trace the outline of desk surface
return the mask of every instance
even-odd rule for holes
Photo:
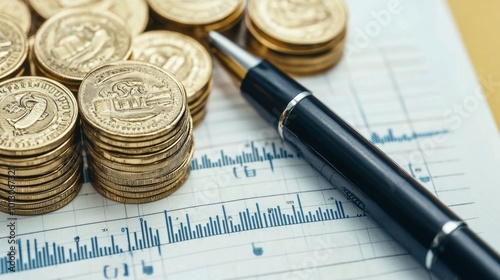
[[[500,128],[500,50],[500,37],[497,36],[498,26],[500,26],[500,19],[497,12],[500,8],[500,1],[494,0],[477,0],[473,1],[453,0],[448,0],[449,5],[453,13],[477,74],[481,82],[484,91],[488,93],[488,101],[498,127]]]

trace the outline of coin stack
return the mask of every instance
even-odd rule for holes
[[[329,1],[311,0],[288,1],[282,0],[271,1],[265,0],[254,0],[249,2],[248,13],[244,20],[248,30],[247,45],[250,50],[259,56],[267,59],[286,72],[299,75],[309,75],[321,72],[333,66],[341,59],[346,39],[347,13],[344,0],[333,0]]]
[[[97,191],[107,198],[124,203],[143,203],[155,201],[167,196],[181,186],[189,176],[189,164],[193,154],[192,120],[190,116],[184,87],[175,77],[162,69],[149,63],[133,61],[105,64],[91,71],[82,82],[78,95],[78,102],[82,118],[82,127],[91,183]]]
[[[0,211],[14,215],[32,215],[46,213],[61,208],[67,204],[76,196],[82,185],[82,161],[79,142],[80,137],[78,125],[78,110],[76,100],[72,93],[58,82],[39,77],[18,77],[0,83],[0,161]]]
[[[44,76],[60,82],[69,88],[72,92],[76,93],[83,78],[90,70],[107,62],[125,60],[129,58],[131,50],[131,36],[123,20],[110,12],[84,9],[63,11],[49,18],[36,33],[33,49],[33,62],[36,66],[36,71]]]
[[[38,0],[29,0],[30,5],[36,13],[35,15],[39,20],[41,22],[48,19],[52,16],[64,10],[73,9],[78,9],[82,8],[95,10],[108,11],[118,16],[125,21],[132,35],[136,35],[144,31],[148,23],[149,17],[149,12],[147,3],[143,0],[103,0],[95,1],[53,0],[46,0],[42,1]],[[12,1],[10,0],[2,0],[5,1]]]
[[[25,69],[24,64],[26,60],[28,52],[27,37],[26,33],[15,23],[11,19],[0,14],[0,82],[10,78],[23,75]]]
[[[190,37],[177,32],[165,31],[150,31],[133,38],[132,59],[142,61],[154,64],[168,71],[181,81],[186,90],[188,106],[192,117],[194,127],[201,123],[206,113],[206,106],[212,87],[212,62],[211,57],[207,50],[199,43]]]
[[[226,32],[226,34],[231,34],[238,30],[238,27],[243,17],[246,4],[246,0],[211,0],[213,1],[199,0],[184,1],[174,0],[147,0],[152,12],[152,16],[160,25],[166,29],[183,33],[194,37],[200,40],[206,38],[207,32],[212,31]]]

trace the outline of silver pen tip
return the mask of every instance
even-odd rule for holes
[[[235,63],[240,65],[243,69],[248,70],[259,64],[263,60],[251,54],[221,34],[215,31],[209,31],[208,36],[209,42],[214,48],[228,59],[233,61]]]

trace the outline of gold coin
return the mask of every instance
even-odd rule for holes
[[[180,135],[185,134],[187,130],[187,126],[185,124],[183,129],[179,129],[177,133],[173,137],[169,138],[158,144],[154,144],[149,146],[142,147],[126,146],[125,145],[121,146],[119,142],[113,142],[110,140],[106,140],[106,142],[103,142],[104,137],[100,136],[96,136],[88,131],[89,129],[84,125],[82,126],[84,133],[84,140],[90,142],[95,146],[113,153],[119,153],[124,155],[133,157],[134,156],[155,153],[166,148],[171,146]]]
[[[192,147],[188,155],[180,166],[175,169],[164,175],[147,179],[142,179],[134,177],[129,179],[122,177],[115,177],[104,174],[100,172],[101,170],[95,166],[91,161],[89,164],[89,171],[95,175],[99,179],[106,184],[110,185],[114,189],[118,191],[125,192],[144,192],[156,190],[158,188],[158,184],[161,183],[174,180],[176,178],[184,176],[186,169],[189,169],[191,160],[194,152],[194,148]]]
[[[144,31],[147,25],[149,16],[149,12],[147,4],[144,0],[80,0],[76,1],[72,0],[30,0],[29,2],[35,11],[44,18],[47,19],[52,16],[61,11],[69,9],[82,8],[105,11],[109,11],[124,19],[132,35],[136,35]]]
[[[14,182],[16,188],[20,188],[29,187],[36,188],[36,186],[42,186],[39,188],[44,190],[45,184],[49,184],[60,177],[64,176],[68,172],[73,168],[82,160],[80,154],[74,153],[68,160],[51,172],[47,174],[42,176],[28,177],[18,177],[15,173],[15,168],[8,177],[0,176],[0,188],[7,190],[9,185]]]
[[[91,157],[93,161],[97,161],[104,165],[116,170],[128,172],[148,172],[154,170],[158,170],[173,169],[181,164],[186,155],[189,151],[192,144],[192,137],[189,137],[185,143],[181,142],[182,145],[179,149],[169,156],[155,162],[147,164],[136,164],[120,163],[106,158],[101,155],[96,151],[86,142],[85,145],[85,150],[90,157]]]
[[[41,76],[57,81],[61,83],[69,89],[71,90],[70,87],[73,88],[78,87],[81,82],[82,81],[71,81],[66,79],[51,72],[42,65],[40,63],[35,54],[33,48],[33,56],[34,58],[33,63],[36,67],[36,72]]]
[[[107,9],[120,17],[125,20],[129,29],[133,36],[137,35],[141,33],[145,30],[148,23],[149,17],[149,9],[147,3],[143,0],[112,0],[114,1],[107,0],[108,4],[109,5]],[[105,0],[101,0],[102,2],[106,2]]]
[[[82,80],[87,73],[94,68],[109,62],[125,60],[130,56],[131,36],[127,29],[123,20],[112,13],[103,11],[79,9],[80,10],[66,10],[55,15],[47,20],[36,33],[34,47],[34,52],[40,67],[60,78],[59,80],[75,84]]]
[[[232,36],[239,29],[237,28],[243,17],[246,5],[246,0],[240,0],[236,7],[230,15],[226,17],[218,17],[218,20],[201,24],[192,23],[192,21],[180,22],[166,18],[156,11],[152,8],[152,15],[158,24],[153,29],[165,29],[182,33],[193,37],[203,43],[208,47],[207,31],[214,30],[223,33],[227,36]],[[208,2],[204,2],[205,5]]]
[[[190,37],[177,32],[165,31],[150,31],[133,38],[132,59],[152,63],[168,71],[176,76],[181,81],[185,88],[188,100],[188,103],[197,98],[197,94],[208,84],[212,76],[212,62],[211,57],[207,50],[199,43]]]
[[[57,147],[53,150],[38,156],[22,157],[8,157],[0,156],[0,168],[9,167],[24,167],[35,166],[40,165],[55,159],[72,146],[77,146],[78,140],[74,137],[69,138],[63,143]]]
[[[330,50],[338,45],[340,41],[344,41],[347,33],[345,27],[338,35],[338,36],[331,40],[320,44],[312,45],[308,45],[286,44],[268,35],[257,27],[251,20],[248,14],[245,18],[245,22],[248,33],[246,38],[252,37],[253,39],[257,41],[264,46],[270,49],[270,50],[288,54],[300,55],[304,55],[313,54]]]
[[[0,14],[10,18],[17,23],[27,35],[31,27],[31,14],[28,7],[24,1],[20,0],[0,0]]]
[[[205,109],[201,111],[194,116],[193,117],[193,126],[196,127],[201,124],[202,120],[205,118],[206,114],[206,110]]]
[[[14,204],[10,207],[7,208],[2,205],[0,207],[0,211],[6,213],[13,215],[37,215],[51,212],[59,209],[65,206],[71,202],[76,196],[80,190],[82,186],[81,180],[78,180],[75,185],[75,189],[67,196],[61,200],[53,204],[47,205],[43,207],[28,209],[24,209],[18,208],[16,204]]]
[[[47,19],[59,12],[63,11],[64,9],[79,8],[87,7],[94,3],[101,2],[98,0],[79,0],[75,1],[69,0],[42,0],[44,1],[36,0],[28,0],[29,3],[33,10],[44,19]]]
[[[42,176],[53,171],[63,164],[70,158],[75,154],[79,154],[80,145],[71,146],[67,149],[58,157],[45,163],[38,165],[23,167],[12,167],[0,166],[0,175],[7,176],[10,174],[12,169],[14,168],[17,176],[20,177],[31,177]]]
[[[148,197],[159,195],[178,185],[179,182],[184,182],[186,178],[189,174],[189,169],[185,169],[181,176],[168,180],[164,182],[152,185],[147,190],[142,188],[142,186],[134,188],[142,191],[131,192],[127,192],[121,191],[115,188],[116,184],[108,181],[108,182],[104,181],[102,177],[97,178],[92,172],[90,175],[93,180],[94,184],[99,188],[103,189],[115,195],[126,198],[135,199],[142,199]]]
[[[113,135],[108,135],[98,128],[93,127],[86,122],[82,122],[82,127],[87,137],[94,142],[99,142],[104,144],[114,146],[109,148],[109,150],[121,152],[125,154],[136,154],[149,153],[163,149],[171,144],[174,139],[187,130],[189,123],[188,117],[189,115],[189,110],[184,110],[183,115],[179,123],[167,133],[154,138],[149,137],[147,138],[134,137],[126,141],[115,139]],[[142,149],[148,150],[144,152],[137,152]],[[118,149],[117,151],[114,147]]]
[[[59,184],[55,185],[51,188],[43,189],[44,190],[31,188],[31,192],[20,192],[19,188],[15,188],[15,194],[13,194],[16,200],[27,201],[31,201],[47,199],[56,196],[60,194],[65,190],[67,186],[71,185],[81,178],[82,170],[81,165],[77,169],[72,172],[68,172],[63,181]],[[0,197],[8,200],[9,195],[13,195],[7,191],[0,189]]]
[[[132,61],[115,62],[96,68],[86,76],[79,89],[78,98],[81,115],[85,121],[93,127],[98,128],[108,135],[113,135],[113,138],[131,142],[136,137],[148,137],[155,138],[172,130],[180,121],[187,106],[185,90],[181,83],[173,76],[159,67],[142,62]]]
[[[157,162],[171,158],[174,154],[178,152],[182,146],[184,146],[187,142],[192,141],[187,137],[192,137],[192,128],[190,124],[189,130],[184,132],[181,136],[176,139],[172,144],[161,150],[156,152],[137,155],[130,155],[111,152],[101,148],[90,141],[84,142],[91,147],[96,153],[105,158],[113,162],[127,164],[132,165],[136,165],[153,164]]]
[[[22,209],[27,210],[44,207],[55,204],[61,201],[65,198],[71,196],[73,193],[78,191],[78,187],[81,183],[82,173],[77,173],[77,179],[72,182],[67,186],[66,185],[62,192],[55,196],[48,198],[37,200],[30,201],[26,201],[15,199],[15,209]],[[5,208],[9,208],[9,200],[4,198],[0,197],[0,207]]]
[[[205,102],[208,98],[212,90],[213,86],[213,79],[209,79],[211,80],[196,94],[197,98],[192,100],[188,103],[191,106],[196,107],[198,102]]]
[[[15,190],[16,194],[27,194],[44,192],[58,187],[71,177],[79,169],[81,170],[83,167],[83,161],[81,157],[75,157],[75,161],[70,165],[68,170],[60,174],[60,176],[53,177],[53,180],[37,185],[28,183],[33,181],[32,178],[11,178],[11,182],[16,185],[12,185]],[[11,190],[7,185],[0,185],[0,190],[7,192]],[[20,182],[24,183],[24,185],[18,185],[19,181]],[[19,179],[25,180],[23,182]]]
[[[134,204],[139,204],[153,202],[164,198],[168,196],[174,192],[183,185],[188,178],[190,173],[189,169],[188,169],[185,177],[182,178],[173,185],[168,188],[165,192],[151,196],[138,198],[128,198],[117,195],[103,188],[97,183],[93,183],[94,189],[99,193],[108,199],[116,201],[121,203]]]
[[[236,10],[230,16],[226,18],[208,25],[201,26],[195,26],[195,29],[199,29],[194,33],[199,37],[207,35],[207,31],[214,30],[218,31],[225,34],[225,35],[229,35],[232,31],[238,31],[234,27],[239,25],[245,13],[244,12],[246,8],[246,0],[242,0]],[[206,38],[201,37],[205,40]]]
[[[22,31],[20,27],[11,20],[3,16],[0,16],[0,81],[12,77],[16,76],[22,67],[28,53],[27,38],[26,34]]]
[[[344,1],[340,0],[331,0],[327,1],[319,0],[298,0],[294,1],[278,0],[254,0],[249,3],[248,10],[248,14],[253,24],[273,38],[285,43],[301,45],[311,45],[320,44],[334,40],[345,29],[347,18]]]
[[[44,153],[56,147],[67,140],[72,135],[78,116],[78,110],[75,98],[71,92],[59,83],[42,77],[18,77],[0,83],[0,126],[2,130],[0,137],[0,155],[13,156],[26,156]]]
[[[206,110],[206,106],[204,106],[208,103],[207,100],[201,103],[199,103],[199,105],[192,110],[189,112],[191,112],[191,116],[193,117],[197,115],[201,112]]]
[[[159,15],[164,18],[171,21],[187,25],[205,25],[225,19],[235,12],[241,5],[244,1],[242,0],[210,0],[212,1],[196,0],[187,1],[181,0],[146,0],[152,9],[154,11]]]
[[[318,73],[330,68],[339,62],[342,57],[345,41],[339,42],[337,46],[332,49],[314,54],[306,55],[302,55],[286,54],[271,50],[261,44],[250,34],[247,38],[247,48],[258,56],[269,60],[270,61],[283,71],[291,74],[300,75],[310,75]]]
[[[94,165],[95,169],[99,170],[100,174],[111,177],[115,179],[118,179],[117,182],[121,182],[119,180],[127,181],[136,180],[148,180],[167,176],[175,170],[179,166],[166,165],[162,168],[154,169],[147,171],[143,171],[135,172],[125,171],[113,168],[106,165],[102,163],[102,162],[91,157],[87,158],[89,165]],[[189,155],[190,156],[195,145],[191,144]]]
[[[213,84],[211,81],[208,85],[208,86],[204,92],[202,92],[198,98],[198,99],[194,100],[190,103],[189,104],[191,116],[192,115],[196,114],[196,112],[202,109],[206,106],[208,102],[208,98],[212,89]]]

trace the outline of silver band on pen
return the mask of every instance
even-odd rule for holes
[[[288,104],[284,111],[282,113],[279,119],[278,128],[278,132],[282,140],[284,140],[283,132],[284,126],[291,112],[300,101],[305,98],[311,95],[311,93],[307,91],[304,91],[295,96]]]
[[[431,269],[435,261],[436,256],[436,252],[435,252],[439,247],[444,239],[456,230],[463,226],[467,226],[466,225],[463,221],[448,221],[442,226],[441,230],[434,238],[427,252],[425,263],[426,267],[429,271]]]

